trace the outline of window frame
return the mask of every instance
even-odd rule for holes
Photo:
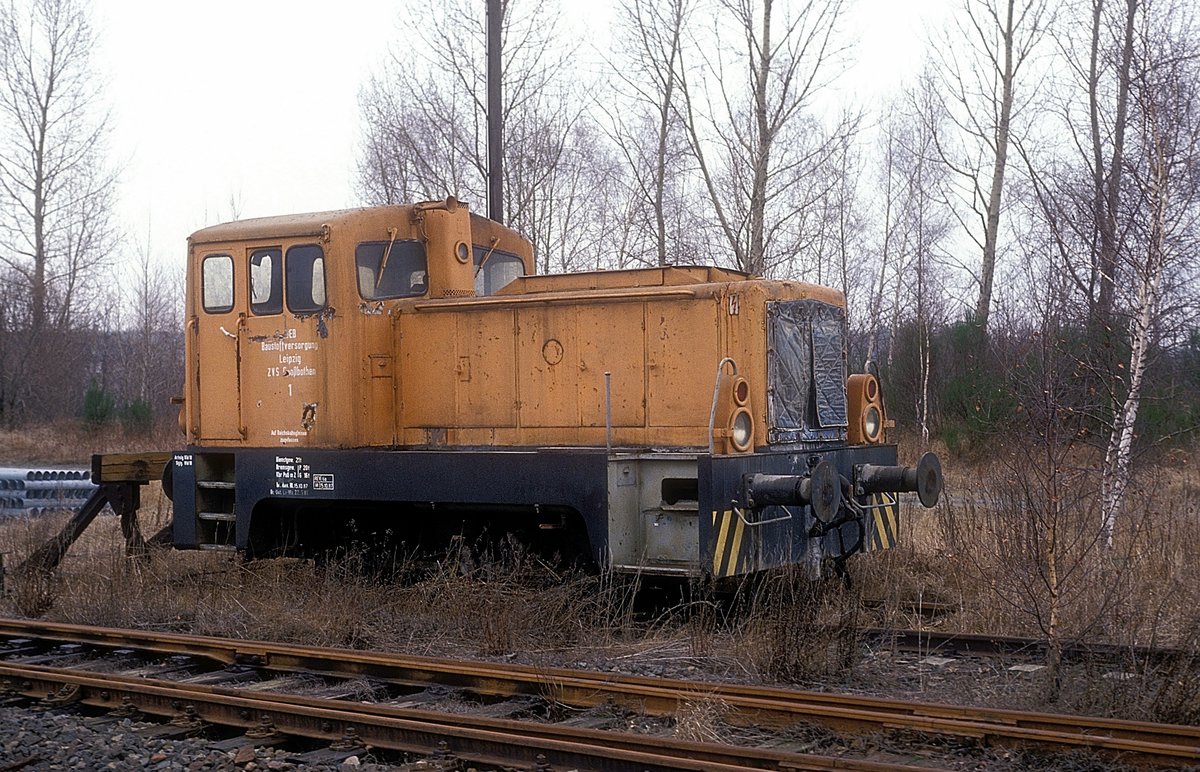
[[[328,298],[327,273],[325,269],[325,253],[323,247],[317,243],[293,244],[286,249],[283,261],[283,288],[284,302],[288,311],[297,314],[318,313],[328,307]],[[310,305],[300,308],[294,306],[292,289],[293,285],[291,269],[293,251],[302,249],[314,249],[318,252],[318,256],[307,261],[309,278],[307,283]],[[322,302],[317,303],[313,290],[315,286],[313,266],[320,259],[321,281],[323,296]]]
[[[256,316],[269,316],[282,314],[284,306],[283,269],[283,249],[279,246],[250,247],[247,253],[248,293],[251,313]],[[261,253],[270,253],[274,259],[271,265],[271,292],[267,301],[255,302],[254,298],[255,256]]]
[[[201,308],[207,314],[223,314],[231,312],[235,308],[237,298],[236,287],[236,266],[232,255],[224,252],[214,252],[203,257],[200,262],[200,290]],[[229,266],[228,286],[229,294],[229,301],[228,305],[210,306],[208,301],[207,268],[209,261],[218,258],[223,258]]]

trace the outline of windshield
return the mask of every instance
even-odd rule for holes
[[[477,296],[487,296],[495,293],[515,279],[524,275],[524,264],[516,254],[477,245],[474,248],[475,282],[475,292]]]
[[[369,300],[417,296],[425,294],[427,287],[427,263],[424,242],[413,240],[397,240],[392,242],[386,241],[360,243],[355,250],[359,292],[362,298]]]

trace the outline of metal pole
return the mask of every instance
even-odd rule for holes
[[[487,0],[487,107],[488,157],[488,215],[492,220],[503,223],[504,219],[503,190],[503,134],[501,92],[501,38],[503,11],[501,0]]]

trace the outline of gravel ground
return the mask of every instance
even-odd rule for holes
[[[295,752],[247,745],[230,751],[214,747],[215,741],[198,739],[165,739],[152,736],[163,725],[136,721],[91,719],[70,711],[35,712],[23,707],[0,707],[0,772],[51,770],[155,770],[166,772],[309,770],[317,772],[380,772],[400,767],[377,762],[369,755],[348,757],[339,763],[316,763]],[[909,752],[884,751],[876,745],[880,738],[858,738],[850,749],[817,727],[798,726],[786,731],[765,732],[748,728],[722,727],[710,717],[701,717],[702,732],[688,739],[838,755],[850,752],[851,757],[951,770],[991,770],[1005,772],[1033,769],[1061,770],[1065,772],[1111,772],[1122,768],[1083,753],[1054,756],[1034,755],[997,749],[969,748],[960,743],[943,739],[893,738],[883,745],[909,747]],[[609,729],[648,734],[672,731],[660,720],[653,720],[616,710],[607,723]],[[605,707],[594,711],[603,715]]]
[[[369,758],[349,757],[339,764],[306,762],[295,753],[248,746],[234,750],[221,750],[213,747],[212,741],[197,739],[163,739],[141,734],[139,730],[155,731],[162,725],[129,720],[97,721],[69,712],[53,711],[37,712],[19,706],[0,708],[0,772],[51,770],[117,770],[146,769],[167,772],[198,772],[210,770],[302,770],[351,772],[389,769],[393,767],[371,763]]]

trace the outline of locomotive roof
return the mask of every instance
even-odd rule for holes
[[[212,243],[271,238],[286,238],[322,235],[325,225],[336,227],[410,219],[415,209],[421,208],[422,203],[351,208],[318,212],[251,218],[219,224],[200,229],[191,234],[189,241],[194,244]],[[485,223],[521,239],[520,233],[471,211],[472,227],[478,227]],[[469,208],[465,203],[457,202],[457,206]]]
[[[346,219],[369,208],[356,208],[321,212],[261,217],[234,221],[206,227],[191,234],[189,240],[194,243],[208,243],[272,237],[283,237],[315,235],[320,233],[322,226]],[[395,206],[396,210],[411,210],[411,206]]]

